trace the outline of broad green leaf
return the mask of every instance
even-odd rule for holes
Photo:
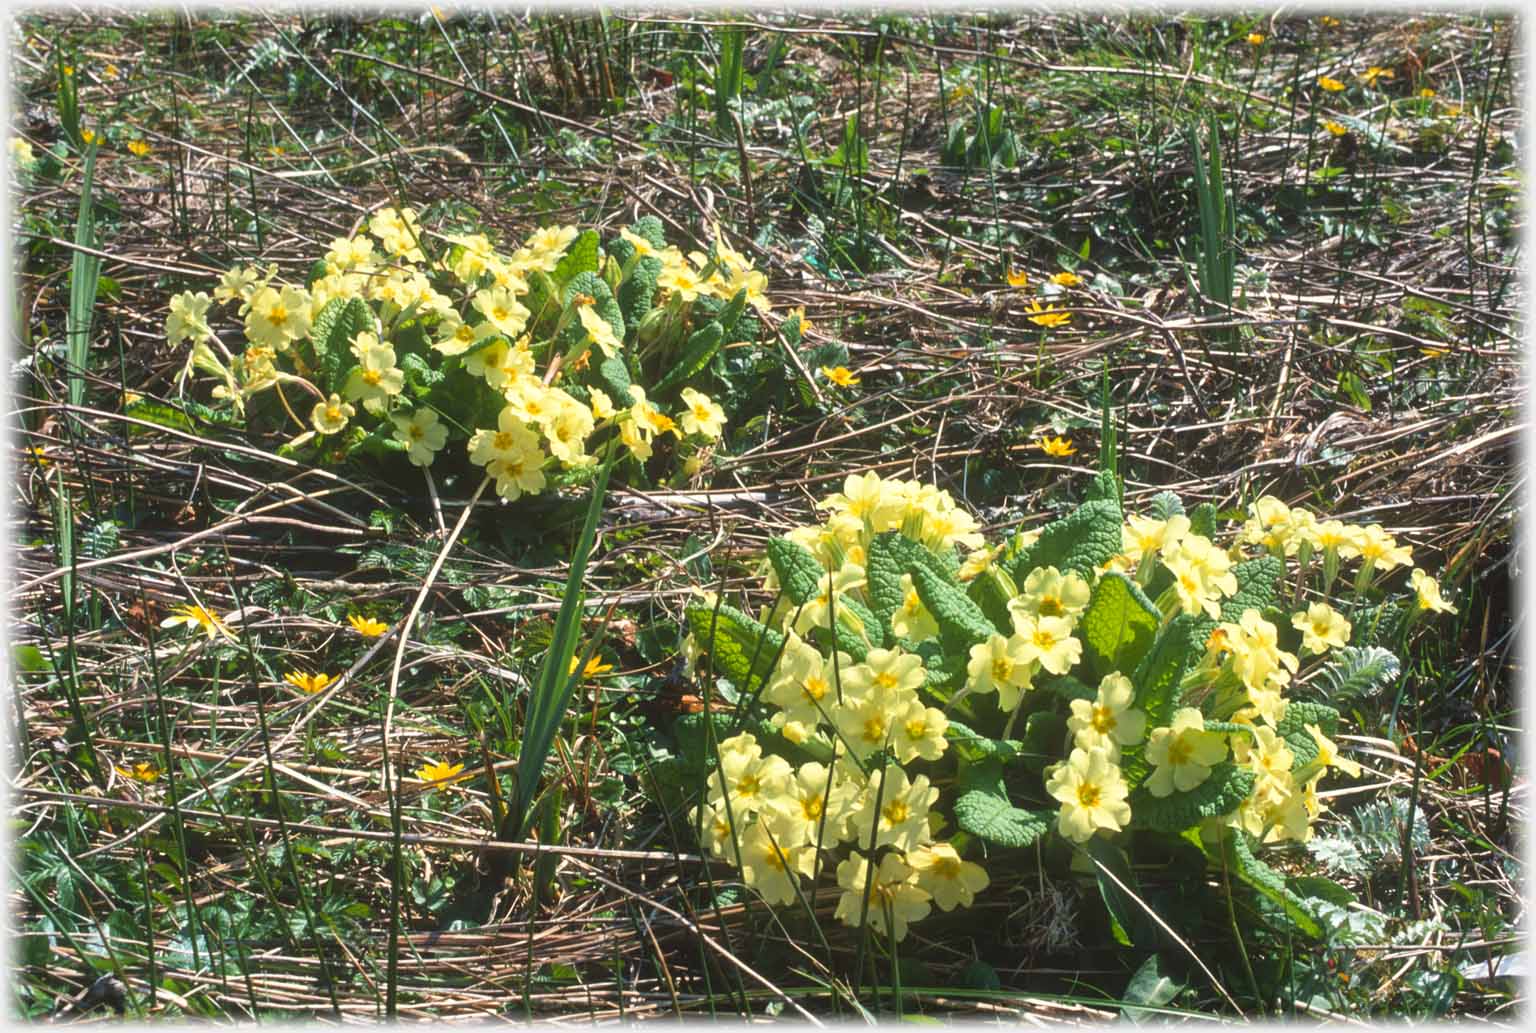
[[[1135,790],[1129,799],[1133,826],[1160,830],[1173,834],[1196,825],[1206,818],[1223,816],[1237,809],[1253,790],[1255,776],[1252,770],[1224,761],[1213,766],[1210,776],[1194,789],[1160,798],[1149,793],[1144,786]]]
[[[815,555],[802,545],[786,537],[780,537],[769,540],[766,551],[781,586],[793,605],[800,606],[815,597],[825,572]]]
[[[1052,566],[1063,572],[1073,572],[1088,580],[1093,579],[1095,568],[1120,552],[1122,547],[1122,516],[1118,503],[1104,499],[1096,499],[1084,503],[1071,513],[1045,526],[1036,542],[1019,554],[1010,572],[1016,583],[1022,584],[1027,575],[1039,567]]]
[[[1291,891],[1282,876],[1256,857],[1248,835],[1240,830],[1235,830],[1223,840],[1223,850],[1231,870],[1244,882],[1282,908],[1287,917],[1298,931],[1311,938],[1320,938],[1323,931],[1303,898]]]
[[[580,273],[596,273],[598,269],[598,252],[599,236],[595,230],[585,230],[571,244],[556,266],[552,277],[559,283],[567,283]]]
[[[1194,507],[1189,514],[1191,533],[1200,535],[1208,539],[1215,538],[1216,507],[1207,501]]]
[[[915,564],[908,569],[919,596],[944,633],[953,639],[957,646],[968,647],[973,644],[985,641],[997,631],[980,608],[957,586],[921,564]]]
[[[326,391],[340,392],[347,373],[355,363],[351,348],[354,338],[360,333],[374,328],[373,313],[361,298],[333,299],[324,306],[311,325],[310,339]]]
[[[1139,1022],[1158,1017],[1144,1008],[1160,1008],[1168,1004],[1184,989],[1183,985],[1163,974],[1159,957],[1155,954],[1148,957],[1133,976],[1122,995],[1122,1010],[1126,1018],[1134,1022]]]
[[[1001,763],[995,758],[988,758],[978,763],[965,765],[960,774],[959,794],[954,805],[955,821],[963,831],[999,846],[1013,848],[1028,846],[1050,829],[1055,817],[1053,811],[1034,811],[1017,808],[1009,800],[1003,783]]]
[[[1215,624],[1204,616],[1177,614],[1160,632],[1132,676],[1133,683],[1136,688],[1136,706],[1147,714],[1150,727],[1168,725],[1177,706],[1180,684],[1184,675],[1204,654],[1205,642]]]
[[[13,647],[13,662],[18,669],[28,673],[39,673],[50,672],[54,669],[38,646],[31,644],[18,644]]]
[[[688,607],[686,617],[690,629],[700,647],[710,653],[713,670],[729,678],[743,695],[756,692],[769,674],[783,645],[783,637],[777,631],[767,628],[732,606],[721,604],[718,608],[701,606]]]
[[[1280,580],[1285,572],[1282,561],[1276,557],[1267,555],[1234,565],[1232,572],[1237,581],[1238,589],[1236,593],[1222,602],[1221,619],[1227,622],[1238,622],[1246,610],[1251,608],[1261,612],[1274,604]]]
[[[693,332],[687,339],[680,355],[671,367],[656,384],[653,390],[657,397],[675,388],[680,389],[706,366],[724,342],[724,330],[719,322],[711,321]]]
[[[1125,852],[1107,840],[1096,835],[1083,844],[1083,849],[1096,862],[1093,866],[1096,881],[1111,922],[1111,932],[1116,941],[1123,946],[1133,946],[1131,932],[1143,921],[1141,908],[1134,897],[1138,892],[1138,886]]]
[[[994,758],[1004,762],[1018,757],[1022,751],[1023,744],[1015,740],[1000,740],[985,737],[959,722],[950,719],[945,736],[951,746],[964,761],[973,762]]]
[[[1112,672],[1133,671],[1154,641],[1161,619],[1161,613],[1132,580],[1118,573],[1107,573],[1097,584],[1078,626],[1078,632],[1084,644],[1084,657],[1094,675],[1099,678]]]
[[[1340,716],[1339,711],[1324,704],[1292,700],[1287,703],[1285,713],[1276,729],[1277,734],[1285,740],[1293,755],[1293,771],[1313,762],[1317,755],[1317,743],[1304,726],[1311,724],[1317,725],[1324,735],[1330,737],[1336,732]]]

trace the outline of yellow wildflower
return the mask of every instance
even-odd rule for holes
[[[209,639],[221,636],[232,641],[234,636],[222,619],[210,611],[197,604],[183,604],[172,611],[172,615],[161,622],[161,628],[195,625],[204,631]]]
[[[1370,66],[1366,72],[1360,74],[1359,78],[1368,86],[1374,87],[1378,79],[1395,79],[1395,73],[1392,69],[1375,66]]]
[[[157,766],[149,762],[139,762],[133,764],[130,768],[116,767],[117,772],[125,777],[144,783],[151,783],[157,780],[161,774]]]
[[[389,625],[374,618],[353,614],[348,616],[348,623],[362,636],[368,638],[379,637],[389,630]]]
[[[1317,85],[1326,92],[1339,92],[1345,89],[1345,84],[1339,80],[1326,76],[1318,77]]]
[[[1249,44],[1256,47],[1262,44],[1265,40],[1265,36],[1260,33],[1254,32],[1247,35],[1246,40]]]
[[[335,681],[333,677],[323,673],[307,674],[295,670],[285,674],[284,681],[309,694],[315,694],[321,692]]]
[[[1070,271],[1064,271],[1053,275],[1049,280],[1054,284],[1065,287],[1073,287],[1081,285],[1083,281],[1082,277],[1075,273]]]
[[[427,763],[415,772],[416,778],[426,782],[438,782],[453,778],[463,771],[465,766],[461,763],[453,764],[438,761],[426,757]]]
[[[1070,440],[1063,437],[1042,436],[1036,445],[1048,455],[1058,457],[1066,457],[1076,452],[1075,446],[1071,445]]]
[[[822,366],[820,370],[821,374],[833,384],[839,387],[846,388],[854,387],[860,383],[860,379],[845,367],[841,366],[831,367]]]
[[[1028,276],[1026,270],[1016,270],[1010,267],[1006,275],[1007,283],[1012,287],[1021,289],[1027,286],[1028,282]]]
[[[134,155],[138,157],[144,157],[150,153],[151,148],[148,142],[141,139],[134,139],[127,142],[127,149]]]
[[[613,670],[613,665],[604,662],[602,656],[594,654],[587,662],[582,672],[582,678],[590,678]],[[579,657],[572,655],[567,674],[575,674],[579,663]]]
[[[1049,308],[1042,309],[1038,301],[1032,298],[1026,317],[1031,322],[1042,327],[1051,328],[1067,324],[1071,318],[1071,312]]]
[[[1348,131],[1344,125],[1332,120],[1325,120],[1322,124],[1323,128],[1332,135],[1339,136],[1345,135]]]

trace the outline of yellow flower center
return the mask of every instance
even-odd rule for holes
[[[407,436],[413,440],[421,440],[424,436],[424,430],[419,426],[412,424],[407,428]]]
[[[888,671],[882,671],[875,675],[874,681],[877,686],[883,690],[887,691],[891,691],[897,688],[898,684],[898,680],[895,675]]]
[[[1182,737],[1178,737],[1171,742],[1168,748],[1168,759],[1170,764],[1176,766],[1190,764],[1194,747]]]
[[[826,679],[818,675],[814,675],[805,679],[802,685],[802,691],[809,700],[818,701],[822,699],[829,690],[830,686]]]
[[[1008,657],[997,657],[992,661],[991,668],[992,679],[996,682],[1006,682],[1011,675],[1014,665]]]
[[[272,306],[269,310],[267,315],[268,321],[275,325],[281,325],[287,321],[289,314],[283,305],[280,303]]]
[[[336,423],[344,419],[341,409],[337,406],[333,405],[328,405],[325,410],[325,415],[328,422]]]
[[[382,379],[382,373],[377,370],[369,369],[362,372],[362,378],[364,382],[371,386],[377,387],[380,383]]]
[[[1059,617],[1065,615],[1065,607],[1059,598],[1051,596],[1043,596],[1039,604],[1039,615],[1044,616],[1050,616]]]
[[[739,796],[749,797],[758,795],[761,787],[758,776],[754,773],[742,776],[737,782],[737,792]]]
[[[905,730],[908,737],[915,740],[923,738],[927,735],[928,729],[926,717],[909,720],[905,725]]]
[[[1096,731],[1102,734],[1109,734],[1117,725],[1117,720],[1112,710],[1108,707],[1096,704],[1092,709],[1091,725]]]
[[[494,448],[499,451],[508,451],[513,447],[515,440],[514,435],[508,431],[500,431],[495,436],[492,443]]]
[[[872,744],[882,744],[886,736],[886,726],[884,717],[877,715],[869,717],[865,720],[862,731],[863,739]]]
[[[1093,808],[1098,806],[1102,796],[1100,788],[1096,785],[1090,783],[1086,783],[1078,788],[1077,796],[1079,804],[1086,808]]]
[[[1033,644],[1040,649],[1044,651],[1050,650],[1056,644],[1056,640],[1053,634],[1043,628],[1037,627],[1033,633],[1032,638]]]
[[[510,316],[510,311],[505,307],[501,305],[495,305],[492,310],[492,319],[497,322],[506,321]]]
[[[821,797],[818,795],[802,801],[802,812],[805,818],[812,821],[819,820],[823,812],[823,803]]]
[[[882,814],[888,824],[894,826],[899,825],[910,818],[910,808],[904,800],[899,799],[888,802],[882,809]]]
[[[462,324],[454,331],[454,337],[459,341],[467,343],[472,343],[474,339],[474,329],[468,324]]]

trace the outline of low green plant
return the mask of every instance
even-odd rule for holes
[[[764,584],[777,600],[755,617],[716,598],[688,608],[685,653],[698,674],[719,676],[747,728],[719,741],[718,762],[693,818],[706,847],[739,865],[744,880],[772,904],[793,904],[802,878],[834,872],[843,893],[836,917],[898,939],[932,909],[968,905],[990,880],[980,861],[1053,835],[1087,854],[1122,939],[1135,915],[1124,903],[1137,890],[1129,860],[1142,832],[1196,846],[1215,870],[1233,872],[1310,937],[1323,931],[1309,900],[1326,879],[1296,887],[1259,859],[1264,845],[1309,839],[1319,812],[1318,783],[1330,770],[1358,776],[1360,768],[1334,745],[1341,714],[1321,698],[1305,699],[1297,684],[1345,686],[1357,693],[1389,669],[1377,653],[1349,646],[1363,618],[1390,606],[1411,616],[1446,607],[1433,580],[1415,567],[1407,595],[1386,586],[1387,573],[1411,562],[1411,553],[1377,525],[1358,528],[1262,497],[1226,545],[1218,545],[1214,508],[1206,503],[1187,515],[1171,493],[1157,496],[1148,515],[1122,513],[1116,478],[1106,471],[1095,477],[1081,506],[1037,530],[988,546],[974,519],[934,486],[859,474],[819,504],[828,520],[769,542]],[[1359,561],[1349,584],[1339,577],[1345,561]]]
[[[540,229],[510,255],[498,251],[484,233],[428,234],[411,209],[387,208],[373,214],[367,235],[336,239],[303,286],[282,283],[274,268],[234,267],[211,294],[186,292],[173,298],[165,328],[170,344],[191,343],[180,384],[195,370],[216,378],[211,394],[249,424],[299,428],[282,451],[321,462],[402,453],[413,466],[430,467],[450,444],[461,445],[508,500],[544,491],[553,483],[590,479],[595,467],[594,449],[613,436],[639,464],[650,459],[658,436],[670,433],[679,440],[678,468],[693,475],[707,459],[728,418],[720,405],[697,388],[713,358],[730,342],[757,343],[770,308],[763,275],[718,235],[710,254],[685,255],[665,243],[659,219],[644,217],[601,249],[597,232],[564,225]],[[236,307],[247,343],[237,356],[224,347],[208,318],[214,302]]]

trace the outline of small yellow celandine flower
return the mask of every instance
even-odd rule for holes
[[[1083,281],[1082,277],[1075,273],[1070,271],[1062,271],[1050,277],[1050,281],[1055,284],[1064,287],[1075,287],[1081,285]]]
[[[1265,40],[1265,36],[1259,32],[1254,32],[1247,35],[1246,40],[1251,46],[1258,46],[1263,44]]]
[[[1322,15],[1319,19],[1320,24],[1325,27],[1336,27],[1341,24],[1339,19],[1335,17],[1327,15]]]
[[[1109,751],[1074,748],[1068,759],[1049,768],[1045,787],[1048,794],[1061,803],[1057,823],[1060,834],[1076,843],[1085,843],[1099,830],[1118,831],[1130,822],[1131,810],[1126,800],[1130,789]]]
[[[195,625],[205,632],[208,638],[212,639],[221,635],[228,640],[234,640],[234,636],[222,619],[212,612],[197,604],[183,604],[172,611],[172,615],[162,620],[160,626],[166,629],[179,626],[190,626]]]
[[[115,770],[124,777],[147,784],[157,781],[161,773],[155,764],[148,762],[138,762],[129,767],[116,766]]]
[[[94,143],[97,139],[97,135],[92,129],[81,129],[80,135],[83,142],[88,145]]]
[[[1339,80],[1326,76],[1320,76],[1317,81],[1317,85],[1326,92],[1339,92],[1345,89],[1345,84]]]
[[[1028,282],[1027,270],[1016,270],[1010,267],[1006,274],[1006,279],[1009,286],[1016,288],[1023,288],[1027,286]]]
[[[969,907],[973,904],[975,895],[989,885],[990,880],[985,870],[978,864],[963,860],[951,844],[946,842],[919,847],[907,856],[907,862],[916,871],[916,885],[929,893],[934,904],[942,911],[949,911],[958,906]]]
[[[322,691],[335,681],[333,677],[323,673],[307,674],[295,670],[285,673],[284,681],[309,694],[315,694]]]
[[[348,621],[354,630],[364,637],[368,638],[379,637],[389,630],[389,625],[374,618],[353,614],[348,616]]]
[[[1349,131],[1344,125],[1332,120],[1326,120],[1322,123],[1322,127],[1331,134],[1337,136],[1343,136]]]
[[[327,401],[315,404],[311,412],[311,423],[319,434],[339,434],[355,414],[355,409],[351,404],[344,402],[338,394],[333,391]]]
[[[588,660],[582,673],[582,678],[590,678],[613,670],[613,665],[604,662],[602,656],[594,654]],[[568,668],[568,674],[575,674],[580,658],[573,655]]]
[[[1436,92],[1433,88],[1425,87],[1418,92],[1418,96],[1421,98],[1428,99],[1436,96]]]
[[[1071,318],[1071,312],[1049,308],[1042,309],[1037,299],[1032,299],[1026,317],[1031,322],[1041,327],[1052,328],[1067,324]]]
[[[1149,736],[1145,754],[1147,761],[1154,765],[1154,771],[1145,784],[1149,792],[1155,797],[1167,797],[1175,791],[1188,792],[1208,779],[1213,766],[1227,758],[1226,739],[1219,733],[1205,730],[1203,716],[1197,708],[1185,707],[1175,711],[1171,725],[1154,729]]]
[[[857,386],[861,380],[845,367],[841,366],[831,367],[822,366],[819,371],[827,380],[838,387],[849,388]]]
[[[116,78],[119,74],[119,70],[115,64],[109,62],[103,67],[102,71],[105,78]]]
[[[1437,581],[1420,568],[1414,568],[1410,575],[1410,582],[1416,593],[1419,609],[1437,612],[1458,613],[1457,608],[1443,599]]]
[[[1076,448],[1070,442],[1070,440],[1063,437],[1055,437],[1046,435],[1035,444],[1048,455],[1056,457],[1065,457],[1076,453]]]
[[[798,306],[787,314],[785,318],[785,322],[792,318],[798,319],[800,331],[802,338],[813,328],[813,324],[806,315],[804,306]]]
[[[690,435],[699,435],[714,441],[720,437],[726,417],[723,408],[704,394],[690,387],[684,387],[680,393],[681,400],[686,407],[682,413],[679,421],[684,432]]]
[[[1368,86],[1374,87],[1378,79],[1395,79],[1395,73],[1392,69],[1375,66],[1370,66],[1366,72],[1360,74],[1359,78]]]
[[[1347,646],[1352,629],[1349,621],[1326,603],[1321,601],[1310,603],[1306,612],[1299,612],[1292,615],[1292,626],[1303,633],[1302,647],[1304,651],[1315,654],[1322,654],[1330,648],[1342,648]]]
[[[426,782],[438,782],[453,778],[463,772],[465,766],[461,763],[451,764],[426,758],[427,763],[415,772],[416,779]]]
[[[129,140],[126,146],[129,152],[138,157],[142,157],[146,156],[150,153],[151,147],[147,141],[140,139]]]

